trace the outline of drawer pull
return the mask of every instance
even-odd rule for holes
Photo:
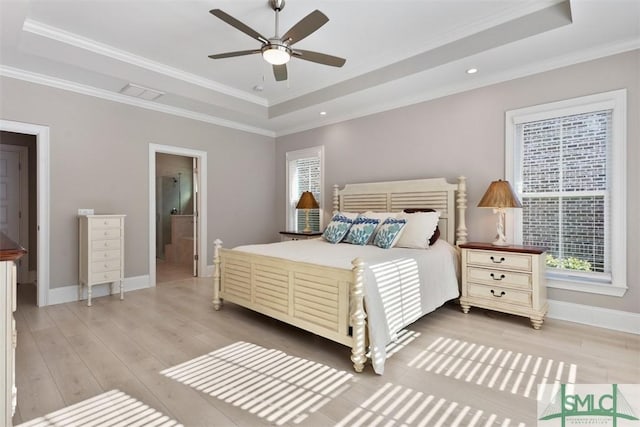
[[[503,291],[500,292],[500,295],[496,295],[496,294],[493,289],[490,291],[493,296],[499,298],[505,295],[505,292]]]
[[[505,261],[505,259],[504,257],[500,257],[500,259],[498,260],[495,259],[494,256],[491,256],[490,258],[493,263],[499,264]]]
[[[500,281],[505,278],[507,277],[503,274],[501,274],[499,278],[496,278],[493,272],[492,274],[491,272],[490,276],[491,276],[493,280]]]

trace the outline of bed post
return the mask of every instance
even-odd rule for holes
[[[219,297],[220,288],[221,282],[220,259],[220,249],[223,242],[219,239],[214,240],[214,252],[213,261],[214,265],[213,282],[213,299],[212,303],[215,310],[219,310],[221,306],[221,301]]]
[[[332,216],[336,214],[339,210],[340,209],[339,202],[339,186],[336,184],[333,185],[332,200],[332,208],[333,206],[332,212]]]
[[[466,177],[460,176],[458,179],[457,202],[458,218],[458,224],[456,232],[456,245],[462,244],[467,242],[467,234],[468,236],[465,219],[467,204]]]
[[[352,312],[351,312],[352,336],[353,340],[351,361],[354,363],[354,368],[356,372],[362,372],[366,361],[366,314],[364,310],[364,302],[363,298],[364,284],[364,262],[361,258],[357,258],[352,261],[353,269],[352,269],[354,278],[351,290],[352,305],[350,304]]]

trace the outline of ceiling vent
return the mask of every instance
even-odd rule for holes
[[[120,93],[131,96],[151,101],[153,101],[157,99],[165,93],[152,89],[143,87],[135,84],[129,83],[120,90]]]

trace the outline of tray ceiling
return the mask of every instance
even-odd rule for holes
[[[0,74],[224,125],[272,136],[286,134],[434,98],[473,88],[640,47],[640,2],[629,0],[556,1],[460,0],[455,1],[377,0],[372,1],[288,0],[280,16],[281,33],[317,8],[329,17],[329,22],[295,46],[347,58],[342,69],[294,59],[288,64],[289,80],[276,83],[269,65],[258,55],[212,60],[206,56],[221,52],[258,48],[260,43],[209,14],[211,8],[221,9],[268,37],[274,33],[274,14],[266,0],[182,1],[35,0],[31,1],[0,0]],[[130,83],[162,93],[156,100],[140,99],[119,92]],[[474,74],[465,73],[471,67],[480,70]]]

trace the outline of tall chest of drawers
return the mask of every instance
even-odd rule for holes
[[[79,217],[79,281],[78,298],[82,299],[84,286],[87,286],[87,304],[91,307],[92,289],[93,285],[110,284],[110,293],[113,293],[113,283],[119,282],[120,299],[123,299],[124,291],[123,285],[124,275],[124,225],[125,215],[84,215]]]
[[[473,306],[529,317],[534,329],[540,329],[548,308],[546,293],[545,270],[545,248],[513,245],[501,247],[487,243],[466,243],[460,245],[462,252],[462,275],[460,305],[464,313],[468,313],[469,309]]]

